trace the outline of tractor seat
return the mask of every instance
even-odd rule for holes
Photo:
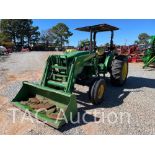
[[[99,57],[104,55],[105,51],[102,49],[97,49],[96,52],[97,56],[99,56]]]
[[[106,53],[103,48],[100,48],[96,50],[97,57],[99,61],[99,63],[103,63],[106,57]]]

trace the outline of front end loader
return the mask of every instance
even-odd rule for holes
[[[91,33],[90,34],[90,47],[89,51],[80,51],[68,53],[64,53],[63,55],[52,55],[48,57],[42,78],[41,83],[37,84],[27,82],[23,82],[23,86],[16,96],[12,101],[13,104],[24,111],[29,110],[33,116],[42,121],[56,128],[60,128],[64,124],[74,119],[77,113],[77,108],[76,97],[74,93],[74,87],[75,83],[89,86],[88,94],[90,101],[94,104],[99,104],[103,102],[104,95],[106,87],[105,74],[109,72],[112,85],[121,86],[126,82],[128,71],[128,64],[127,57],[115,54],[113,42],[114,31],[119,29],[116,27],[105,24],[98,24],[100,25],[89,26],[75,29],[77,30]],[[96,43],[96,37],[97,33],[106,31],[110,31],[111,35],[110,46],[108,51],[101,51],[97,48]]]
[[[154,63],[155,63],[155,36],[152,36],[149,45],[150,43],[150,48],[148,48],[145,52],[143,58],[142,56],[142,61],[143,59],[144,64],[143,68],[145,68]]]

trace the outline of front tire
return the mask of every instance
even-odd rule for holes
[[[112,61],[111,72],[111,83],[114,85],[118,86],[122,86],[126,81],[128,73],[128,61],[126,56],[120,56],[122,55],[118,56]]]
[[[104,94],[105,94],[106,84],[104,79],[99,79],[95,80],[95,81],[89,88],[89,97],[90,101],[94,104],[101,104],[99,103],[103,102]]]

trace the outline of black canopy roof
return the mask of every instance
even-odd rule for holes
[[[101,32],[108,31],[119,30],[119,28],[106,24],[97,24],[99,25],[88,26],[74,29],[76,30],[88,32],[92,31],[93,32]]]

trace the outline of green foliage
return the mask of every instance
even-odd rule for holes
[[[79,47],[83,47],[91,45],[90,44],[90,43],[89,39],[83,39],[85,40],[80,40],[78,46]]]
[[[0,44],[1,46],[3,42],[5,42],[9,41],[9,37],[8,39],[7,35],[5,35],[5,34],[1,32],[0,35]]]
[[[28,45],[37,43],[38,42],[40,38],[39,39],[40,33],[38,30],[39,28],[40,27],[36,26],[37,27],[31,26],[29,30],[28,30],[26,34],[28,41]]]
[[[58,23],[58,24],[54,26],[49,30],[48,35],[49,33],[49,38],[54,41],[55,44],[60,47],[61,51],[62,50],[64,43],[69,43],[69,37],[73,35],[69,30],[69,28],[63,23]]]
[[[133,43],[138,44],[139,44],[139,41],[137,40]]]
[[[140,41],[144,41],[150,39],[150,36],[146,33],[143,33],[139,34],[138,38]]]
[[[46,49],[49,49],[49,45],[52,45],[52,49],[53,47],[54,46],[60,49],[61,50],[63,50],[63,46],[64,44],[69,42],[69,37],[73,35],[69,30],[69,28],[63,23],[58,23],[58,24],[54,26],[50,29],[46,31],[42,31],[41,36],[40,38],[41,42],[45,44]]]
[[[110,43],[105,43],[104,47],[105,46],[106,47],[110,47]]]
[[[32,26],[33,23],[31,19],[2,19],[1,22],[1,30],[3,34],[5,34],[10,41],[13,41],[15,46],[17,45],[21,45],[22,46],[26,44],[29,45],[35,43],[39,40],[39,36],[40,34],[38,30],[38,27],[36,27]]]
[[[9,41],[5,41],[1,43],[1,45],[7,48],[13,48],[14,47],[14,43]]]
[[[141,33],[140,35],[139,33],[138,40],[135,41],[135,44],[141,44],[148,45],[150,37],[147,33]]]

